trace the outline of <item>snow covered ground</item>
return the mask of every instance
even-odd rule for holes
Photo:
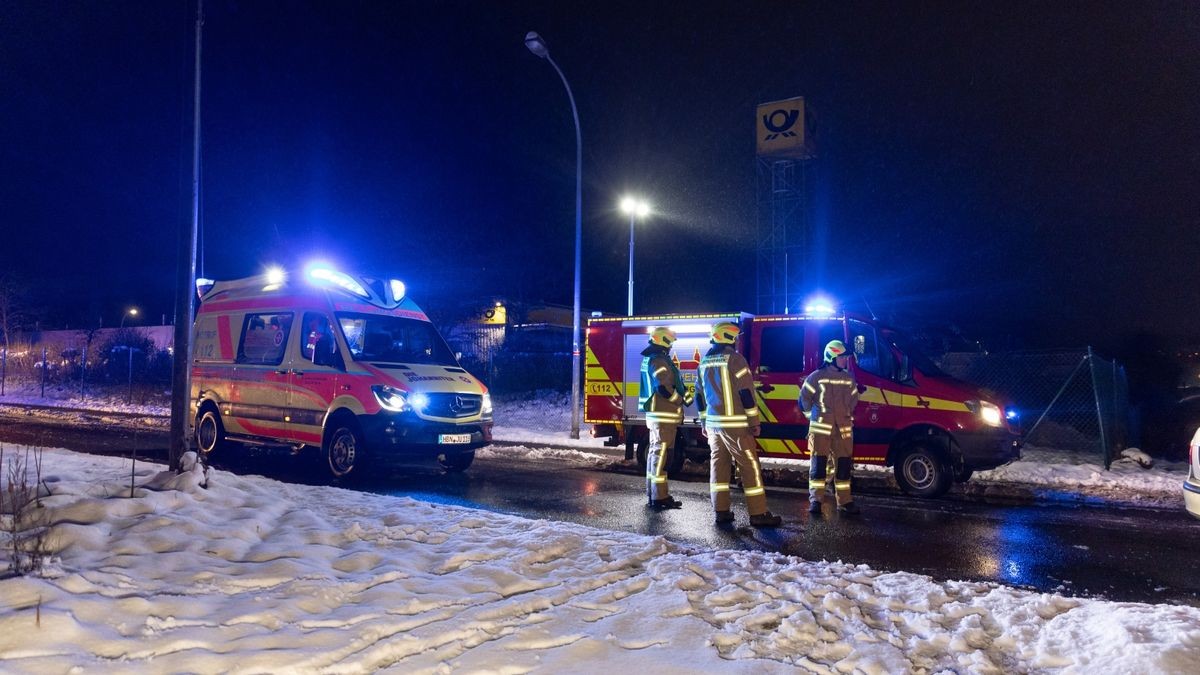
[[[382,669],[407,673],[486,672],[761,672],[1184,673],[1200,664],[1200,608],[1078,599],[974,582],[940,581],[909,573],[885,573],[843,562],[810,561],[772,553],[697,550],[656,538],[325,487],[297,485],[215,471],[206,479],[199,467],[177,476],[140,464],[130,498],[130,461],[50,449],[42,458],[47,495],[40,511],[52,556],[40,574],[0,580],[0,653],[9,672],[368,672]]]

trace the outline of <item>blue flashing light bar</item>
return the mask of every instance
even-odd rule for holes
[[[308,270],[308,274],[311,279],[321,282],[327,282],[358,296],[365,298],[370,298],[366,290],[362,285],[347,274],[331,269],[324,267],[315,267]]]

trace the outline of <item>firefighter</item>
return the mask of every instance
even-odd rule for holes
[[[854,375],[847,369],[850,356],[844,342],[832,339],[825,348],[823,366],[806,377],[801,388],[799,405],[810,421],[808,443],[811,457],[809,489],[810,513],[819,514],[822,508],[821,493],[826,487],[829,464],[834,464],[834,486],[838,512],[853,514],[860,512],[851,495],[851,480],[853,449],[853,412],[858,399],[859,391]]]
[[[681,508],[682,503],[670,496],[666,472],[667,456],[674,446],[677,430],[683,419],[683,408],[692,402],[678,368],[670,356],[671,346],[678,338],[670,328],[656,327],[650,333],[649,344],[642,352],[640,395],[640,405],[646,416],[646,422],[649,433],[649,444],[646,461],[648,502],[650,508],[660,510]]]
[[[753,380],[746,359],[733,348],[741,331],[737,324],[730,322],[719,322],[711,330],[711,348],[703,358],[698,369],[695,396],[711,450],[710,473],[710,491],[717,524],[730,523],[733,519],[729,489],[733,462],[737,462],[750,523],[754,527],[774,527],[780,525],[782,519],[768,511],[754,437],[760,433],[759,413],[753,392]]]

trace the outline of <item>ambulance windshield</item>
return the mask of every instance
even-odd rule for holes
[[[433,325],[424,321],[394,316],[352,313],[338,313],[337,317],[353,359],[359,361],[378,363],[428,364],[450,366],[458,366],[453,354]]]

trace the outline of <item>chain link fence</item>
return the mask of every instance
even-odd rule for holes
[[[140,405],[163,404],[169,400],[172,353],[169,342],[171,327],[162,327],[67,331],[48,331],[15,336],[6,347],[0,346],[0,397],[13,398],[80,399],[97,396]]]
[[[1010,352],[999,354],[975,353],[946,353],[939,359],[938,365],[950,375],[983,388],[1016,407],[1027,445],[1067,453],[1088,454],[1101,457],[1107,468],[1128,442],[1130,429],[1130,413],[1127,376],[1124,367],[1117,362],[1100,357],[1090,348],[1071,350]]]
[[[458,354],[462,366],[485,383],[491,392],[497,423],[494,436],[500,440],[554,443],[567,439],[570,428],[571,345],[570,328],[546,324],[500,325],[465,323],[444,327],[443,333],[452,349]],[[588,435],[580,415],[581,436]]]

